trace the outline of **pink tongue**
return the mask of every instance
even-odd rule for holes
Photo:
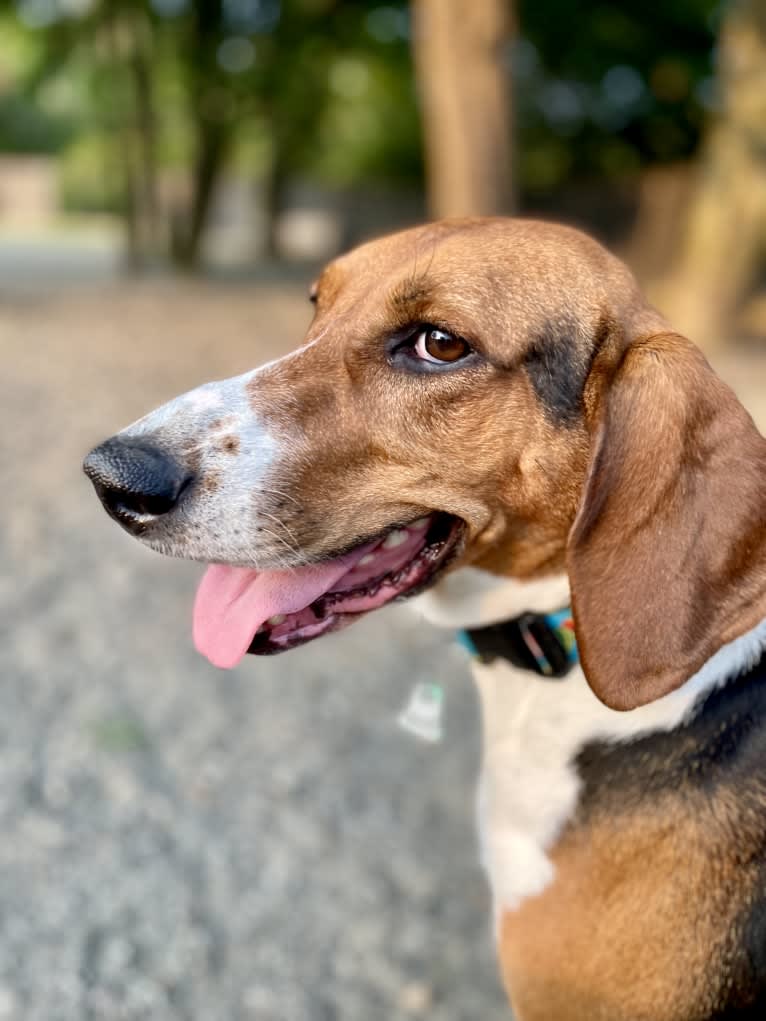
[[[349,554],[326,563],[292,570],[278,570],[259,572],[251,569],[212,564],[205,573],[198,588],[193,611],[193,635],[196,649],[215,666],[228,669],[236,666],[244,656],[257,630],[272,616],[300,611],[326,592],[376,544],[370,543],[356,549]]]

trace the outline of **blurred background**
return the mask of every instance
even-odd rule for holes
[[[387,610],[320,644],[221,674],[190,649],[190,608],[199,568],[158,558],[124,536],[101,512],[78,468],[88,447],[168,398],[205,380],[247,370],[299,343],[309,319],[307,285],[323,260],[373,234],[441,215],[511,213],[555,218],[589,229],[629,261],[657,305],[700,345],[766,428],[766,0],[645,2],[452,0],[6,0],[0,11],[0,674],[0,1021],[107,1019],[315,1021],[402,1021],[413,1016],[452,1021],[508,1017],[493,963],[488,896],[477,863],[472,795],[479,764],[478,718],[465,658],[449,636],[430,630],[404,608]],[[397,729],[396,718],[417,681],[440,681],[446,690],[445,741],[433,748]]]

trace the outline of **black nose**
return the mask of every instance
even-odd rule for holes
[[[126,527],[134,531],[140,531],[146,526],[146,517],[158,517],[172,510],[193,479],[192,475],[171,457],[147,441],[115,437],[95,448],[85,459],[83,467],[108,513]]]

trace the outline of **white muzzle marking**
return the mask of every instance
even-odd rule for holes
[[[282,566],[291,562],[293,551],[290,539],[280,522],[278,507],[284,496],[278,480],[288,472],[287,450],[299,447],[281,435],[254,406],[251,388],[266,366],[242,375],[203,385],[168,402],[121,431],[120,438],[141,438],[167,453],[194,474],[194,481],[175,510],[149,523],[140,539],[161,553],[190,559],[251,567]]]

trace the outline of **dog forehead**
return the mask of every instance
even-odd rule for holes
[[[604,284],[611,267],[603,261],[609,256],[599,244],[573,228],[544,222],[497,218],[440,221],[392,234],[363,244],[329,263],[320,278],[323,305],[338,307],[370,301],[379,303],[382,296],[447,298],[489,312],[505,312],[517,317],[534,319],[538,307],[550,314],[556,304],[573,311],[582,306],[584,319],[603,296]]]

